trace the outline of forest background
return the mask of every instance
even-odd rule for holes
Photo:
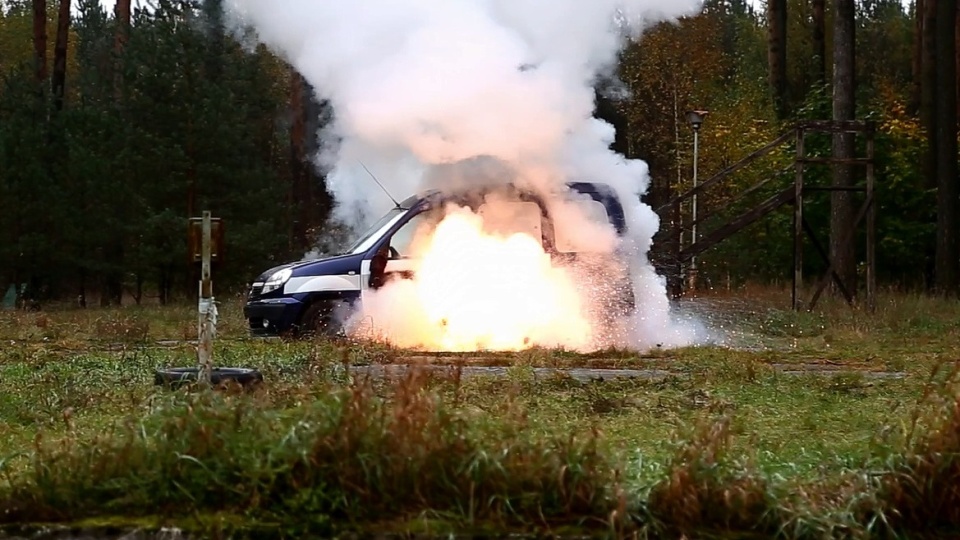
[[[78,304],[165,303],[196,294],[196,269],[187,258],[187,219],[209,209],[225,222],[225,262],[214,269],[218,295],[243,292],[251,279],[266,268],[333,245],[344,236],[327,221],[333,201],[311,159],[318,144],[316,132],[333,114],[295,70],[261,46],[251,50],[224,29],[222,0],[158,0],[147,10],[121,0],[109,11],[95,0],[0,0],[0,292],[15,291],[19,302],[67,301]],[[691,208],[685,204],[676,215],[665,203],[693,186],[693,131],[684,114],[691,109],[710,111],[699,133],[697,169],[702,182],[805,120],[868,120],[876,123],[877,278],[882,286],[949,294],[960,292],[960,183],[957,176],[958,12],[956,0],[771,0],[758,9],[745,0],[706,0],[701,14],[653,27],[622,52],[615,82],[597,81],[597,114],[617,126],[616,150],[649,163],[652,184],[645,200],[662,214],[663,225],[651,255],[665,275],[683,271],[671,263],[676,244],[664,240],[678,223],[689,223]],[[792,277],[792,212],[787,205],[697,258],[700,287],[733,287],[748,282],[778,283]],[[699,211],[720,224],[794,182],[793,141],[731,176],[699,200]],[[841,232],[852,227],[860,194],[841,192],[806,196],[803,213],[849,284],[862,283],[865,229],[850,246],[838,242]],[[863,140],[812,134],[804,150],[812,156],[854,157],[863,153]],[[804,184],[827,186],[863,185],[863,167],[810,166]],[[805,274],[822,273],[827,266],[808,241],[803,259]],[[738,195],[766,180],[746,198]]]

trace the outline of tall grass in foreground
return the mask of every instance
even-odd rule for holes
[[[731,441],[735,434],[727,415],[692,429],[673,456],[646,485],[631,485],[629,465],[598,450],[598,435],[585,439],[532,434],[520,409],[496,418],[458,404],[457,388],[414,371],[395,386],[359,382],[346,386],[320,385],[295,392],[263,389],[255,393],[177,393],[161,397],[145,418],[123,422],[112,432],[88,439],[38,440],[29,455],[5,460],[0,496],[0,523],[65,522],[101,517],[148,518],[176,523],[192,516],[226,513],[253,525],[274,523],[276,534],[328,533],[344,530],[393,530],[425,518],[458,530],[587,530],[619,536],[632,533],[663,537],[722,535],[795,538],[860,537],[960,530],[960,398],[952,391],[955,372],[931,386],[924,399],[935,403],[916,423],[923,431],[882,456],[837,474],[788,479],[763,474],[747,456],[730,455]]]
[[[766,477],[750,465],[748,456],[728,456],[732,432],[726,417],[715,423],[697,427],[667,467],[666,475],[647,492],[647,518],[657,531],[673,536],[732,532],[784,538],[957,537],[960,531],[960,360],[937,364],[901,442],[881,448],[873,459],[839,473],[803,480]]]
[[[933,406],[917,412],[907,436],[906,450],[889,458],[885,473],[880,477],[875,508],[868,507],[864,511],[872,521],[892,530],[934,530],[943,529],[960,530],[960,383],[960,360],[948,364],[940,364],[931,377],[932,381],[939,371],[951,366],[942,383],[930,384],[920,400],[933,402]]]
[[[351,383],[324,374],[342,361],[356,364],[402,362],[405,352],[382,347],[247,342],[238,310],[223,309],[224,334],[242,342],[217,349],[217,360],[265,369],[269,384],[252,394],[169,392],[147,399],[145,387],[137,387],[124,407],[101,407],[121,398],[124,385],[150,384],[140,376],[161,360],[183,363],[179,352],[153,353],[147,342],[195,333],[194,307],[51,313],[0,313],[0,339],[18,342],[0,354],[9,367],[5,388],[20,392],[0,408],[42,434],[22,455],[0,456],[0,523],[132,520],[202,527],[199,516],[229,516],[237,528],[265,529],[293,537],[347,530],[411,530],[489,532],[578,530],[615,536],[809,538],[889,536],[960,533],[960,398],[957,389],[959,304],[941,299],[885,293],[875,315],[826,298],[819,313],[796,313],[773,307],[790,299],[782,289],[771,289],[769,302],[737,302],[728,315],[747,330],[765,336],[810,339],[809,357],[821,358],[829,346],[838,364],[867,364],[871,353],[910,372],[908,381],[939,361],[911,426],[891,426],[873,448],[816,471],[785,477],[763,471],[772,459],[795,460],[768,451],[762,468],[749,452],[757,432],[742,425],[761,414],[778,415],[806,402],[791,399],[758,405],[732,398],[676,418],[702,420],[701,425],[682,427],[672,457],[658,462],[631,460],[638,431],[570,439],[526,418],[545,418],[544,410],[576,415],[582,393],[564,393],[568,381],[528,383],[522,367],[501,386],[438,381],[415,371],[398,383]],[[671,353],[674,366],[691,378],[660,393],[654,383],[612,393],[609,381],[588,400],[591,412],[580,425],[616,416],[618,407],[645,408],[644,398],[658,402],[629,417],[639,422],[675,407],[670,400],[726,382],[776,397],[784,389],[765,362],[789,359],[787,352],[751,353],[709,348]],[[500,360],[515,365],[581,365],[609,359],[537,350]],[[74,356],[94,344],[125,345],[107,367],[105,355]],[[835,436],[813,411],[808,419],[810,438]],[[106,415],[72,429],[66,411]],[[831,400],[838,391],[811,386],[808,400]],[[508,389],[520,378],[525,398],[514,403]],[[874,407],[900,406],[898,395],[871,401]],[[88,434],[122,415],[112,430]],[[558,406],[532,412],[538,401]],[[848,407],[867,406],[847,395]],[[30,435],[14,439],[19,450]],[[595,411],[614,409],[606,418]]]
[[[331,522],[339,525],[388,521],[429,511],[467,526],[480,522],[544,527],[561,524],[594,525],[605,523],[613,475],[591,440],[527,437],[520,419],[506,421],[472,420],[452,406],[444,406],[418,375],[412,375],[387,395],[378,396],[371,384],[358,384],[346,389],[325,388],[295,396],[198,394],[168,398],[142,421],[132,421],[91,440],[38,441],[25,470],[8,476],[0,494],[0,522],[65,521],[96,516],[138,516],[183,517],[197,513],[226,512],[268,521],[296,521],[295,527],[324,530]]]

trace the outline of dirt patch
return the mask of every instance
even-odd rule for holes
[[[454,374],[458,369],[461,377],[492,376],[507,376],[512,368],[502,365],[495,365],[420,363],[394,363],[350,366],[351,372],[358,375],[367,375],[378,378],[391,378],[402,377],[412,369],[421,369],[440,374]],[[611,380],[619,378],[652,380],[670,377],[684,377],[688,375],[678,370],[664,369],[617,369],[572,367],[568,368],[533,367],[527,368],[537,380],[566,376],[582,382],[602,380]],[[770,364],[773,368],[786,375],[818,375],[833,376],[838,374],[851,373],[859,374],[867,378],[902,378],[907,375],[902,372],[856,370],[821,364]]]
[[[116,527],[87,527],[47,526],[25,526],[0,530],[0,540],[142,540],[184,540],[190,537],[178,528],[165,528],[150,530]]]

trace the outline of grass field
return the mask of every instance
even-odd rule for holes
[[[166,391],[153,386],[154,368],[194,364],[195,306],[0,313],[0,522],[9,526],[46,523],[112,527],[173,525],[202,532],[299,537],[307,533],[580,533],[658,537],[821,537],[911,536],[960,532],[960,401],[955,383],[960,355],[960,302],[889,293],[882,295],[874,315],[828,301],[817,314],[787,311],[788,292],[755,288],[739,295],[707,297],[695,304],[706,322],[725,333],[724,345],[634,354],[618,350],[589,356],[541,349],[508,355],[445,355],[431,360],[453,366],[446,372],[411,371],[399,380],[356,377],[351,366],[409,363],[409,353],[371,344],[293,343],[247,339],[239,303],[223,304],[215,351],[217,364],[259,368],[267,383],[253,392]],[[659,371],[657,377],[582,382],[562,374],[535,378],[533,367],[633,367]],[[510,365],[505,376],[464,377],[455,366],[466,363]]]

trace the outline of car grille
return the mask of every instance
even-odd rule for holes
[[[254,283],[251,288],[249,292],[248,298],[253,299],[258,297],[262,294],[263,288],[263,283]]]

